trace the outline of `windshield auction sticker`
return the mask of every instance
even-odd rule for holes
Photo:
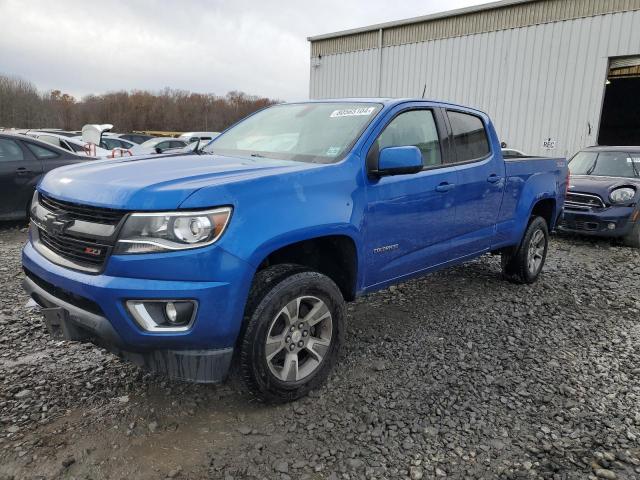
[[[346,109],[336,110],[331,113],[330,118],[344,117],[349,116],[366,116],[370,115],[375,111],[376,107],[366,107],[362,108],[350,108]]]

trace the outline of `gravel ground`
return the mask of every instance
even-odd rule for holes
[[[640,253],[604,242],[554,237],[544,275],[534,286],[515,286],[499,279],[499,258],[486,256],[469,264],[366,297],[349,306],[347,342],[341,360],[327,385],[303,400],[288,405],[270,406],[254,403],[233,382],[219,387],[173,383],[146,373],[93,346],[49,340],[38,313],[24,308],[27,298],[22,291],[19,250],[27,235],[13,224],[0,229],[0,479],[45,478],[205,478],[326,479],[387,478],[640,479]]]

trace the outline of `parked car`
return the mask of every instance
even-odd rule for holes
[[[566,232],[622,239],[625,244],[640,249],[640,147],[603,147],[588,148],[577,153],[570,161],[571,180],[563,219],[559,226],[559,230]]]
[[[85,162],[90,159],[85,155],[73,153],[46,143],[20,134],[0,133],[0,220],[19,220],[27,217],[32,196],[36,186],[43,174],[61,166]]]
[[[143,155],[157,153],[161,153],[166,150],[171,149],[182,148],[186,146],[188,142],[178,139],[161,137],[159,138],[152,138],[139,145],[135,146],[130,149],[134,155]]]
[[[137,145],[136,143],[120,138],[120,137],[104,134],[101,139],[99,147],[106,150],[121,149],[131,149]],[[78,137],[73,137],[74,139],[82,141],[82,136]]]
[[[121,134],[110,134],[110,136],[114,136],[120,138],[124,140],[130,141],[136,144],[141,144],[148,140],[155,138],[151,135],[132,133],[123,133],[125,134],[119,133]]]
[[[75,137],[79,135],[81,135],[82,131],[66,131],[59,129],[41,129],[38,131],[50,133],[67,137]]]
[[[225,378],[234,357],[247,387],[261,398],[284,401],[299,398],[324,381],[335,362],[345,332],[343,303],[357,297],[491,252],[501,254],[504,277],[519,283],[533,283],[541,273],[547,253],[548,237],[562,211],[568,175],[565,159],[535,158],[504,161],[492,122],[486,115],[474,109],[423,100],[358,99],[283,104],[264,109],[235,125],[206,147],[211,155],[158,156],[142,160],[126,159],[58,169],[44,177],[33,200],[30,239],[23,251],[26,291],[43,307],[49,332],[71,340],[95,340],[120,354],[169,377],[201,382],[218,382]]]
[[[91,156],[107,158],[110,155],[111,151],[100,147],[95,147],[95,150],[90,151],[87,147],[87,143],[79,139],[51,132],[33,131],[28,131],[26,135],[40,140],[68,151],[82,155],[89,156],[90,152]]]
[[[178,138],[187,142],[188,143],[194,142],[200,140],[203,144],[208,142],[220,135],[220,132],[188,132],[181,134]]]

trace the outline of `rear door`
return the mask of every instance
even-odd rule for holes
[[[16,218],[22,218],[26,216],[29,204],[36,184],[42,172],[42,163],[30,153],[27,149],[23,147],[20,140],[3,137],[0,137],[0,217],[5,219]]]
[[[457,174],[454,166],[446,165],[443,161],[446,151],[443,147],[442,136],[444,125],[437,109],[428,108],[419,103],[401,105],[390,113],[387,121],[376,133],[377,137],[368,150],[367,161],[369,169],[377,169],[378,152],[384,148],[399,146],[417,146],[421,151],[423,159],[423,170],[414,174],[386,176],[380,178],[367,176],[367,209],[365,223],[366,265],[365,280],[366,286],[370,287],[394,280],[445,262],[449,259],[449,242],[455,215],[454,192]]]
[[[451,245],[453,257],[457,259],[489,250],[495,235],[495,227],[500,209],[505,182],[505,166],[499,148],[493,145],[490,139],[487,120],[470,112],[446,109],[452,147],[452,154],[450,160],[458,172],[458,187],[455,191],[456,206],[455,234]]]

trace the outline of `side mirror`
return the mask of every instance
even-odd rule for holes
[[[378,176],[409,174],[417,173],[423,169],[423,163],[421,151],[416,146],[404,146],[400,147],[390,147],[382,149],[379,154],[378,161],[378,169],[372,173]]]
[[[158,147],[156,147],[155,150],[156,153],[158,154],[162,153],[162,149]]]

